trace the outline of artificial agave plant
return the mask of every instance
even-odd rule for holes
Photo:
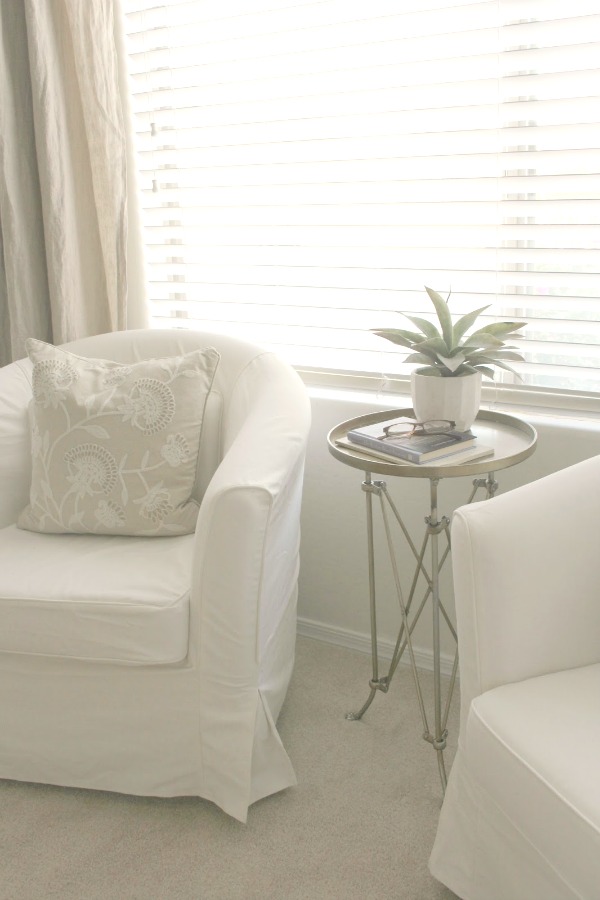
[[[490,307],[485,306],[467,313],[453,323],[447,302],[438,292],[424,286],[435,308],[440,328],[429,321],[420,317],[405,315],[420,331],[388,328],[371,330],[376,334],[398,345],[414,350],[407,358],[406,362],[426,364],[417,370],[421,374],[445,377],[457,377],[479,371],[490,378],[494,377],[493,365],[508,370],[517,375],[507,361],[523,361],[523,357],[514,347],[507,344],[506,339],[525,324],[511,321],[492,323],[465,336],[480,314]]]

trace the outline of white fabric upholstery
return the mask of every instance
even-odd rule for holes
[[[43,535],[7,525],[0,533],[0,651],[100,661],[158,664],[180,661],[187,655],[191,559],[193,550],[193,537],[189,535],[170,538],[149,538],[94,535]]]
[[[597,900],[600,888],[600,786],[598,754],[600,739],[600,562],[596,524],[600,493],[600,455],[487,502],[458,509],[452,525],[453,559],[461,676],[461,720],[458,752],[451,772],[430,864],[432,874],[465,900],[569,900]]]
[[[299,520],[304,456],[310,416],[307,395],[297,374],[274,355],[249,344],[211,333],[149,330],[102,335],[64,345],[75,354],[124,362],[181,354],[203,346],[215,346],[221,357],[206,410],[195,495],[200,505],[195,534],[165,538],[41,534],[17,530],[14,522],[27,500],[31,473],[27,408],[31,395],[31,364],[23,359],[0,370],[0,759],[0,777],[159,796],[194,795],[210,799],[231,815],[245,822],[249,803],[295,783],[294,773],[275,726],[293,667],[299,554]]]

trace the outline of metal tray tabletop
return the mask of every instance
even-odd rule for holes
[[[521,462],[534,452],[537,440],[536,430],[530,424],[519,418],[500,412],[480,410],[471,429],[481,444],[494,447],[494,454],[481,459],[454,465],[450,464],[440,465],[435,463],[418,465],[393,460],[387,461],[348,447],[338,445],[337,441],[352,429],[400,417],[415,417],[411,407],[369,414],[351,419],[336,425],[327,436],[328,447],[331,454],[342,463],[367,472],[401,477],[442,478],[481,475],[507,468]]]

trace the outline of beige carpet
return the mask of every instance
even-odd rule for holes
[[[455,896],[430,877],[426,866],[442,797],[434,751],[421,739],[421,725],[410,670],[400,666],[388,695],[378,695],[362,723],[346,721],[343,713],[360,705],[366,697],[371,660],[363,654],[299,637],[295,673],[278,726],[298,775],[298,787],[261,801],[252,808],[247,826],[234,822],[209,803],[190,798],[163,800],[0,781],[0,900],[330,900],[449,900]],[[457,703],[455,698],[451,726],[452,748],[456,742]],[[425,676],[426,689],[431,692],[431,677]]]

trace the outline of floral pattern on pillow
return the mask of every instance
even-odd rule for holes
[[[30,502],[18,519],[19,527],[29,530],[54,533],[90,533],[158,536],[193,532],[199,508],[193,496],[204,409],[220,356],[212,347],[167,359],[156,359],[125,365],[105,360],[83,358],[31,338],[26,350],[33,364],[33,398],[30,406],[32,463]]]

